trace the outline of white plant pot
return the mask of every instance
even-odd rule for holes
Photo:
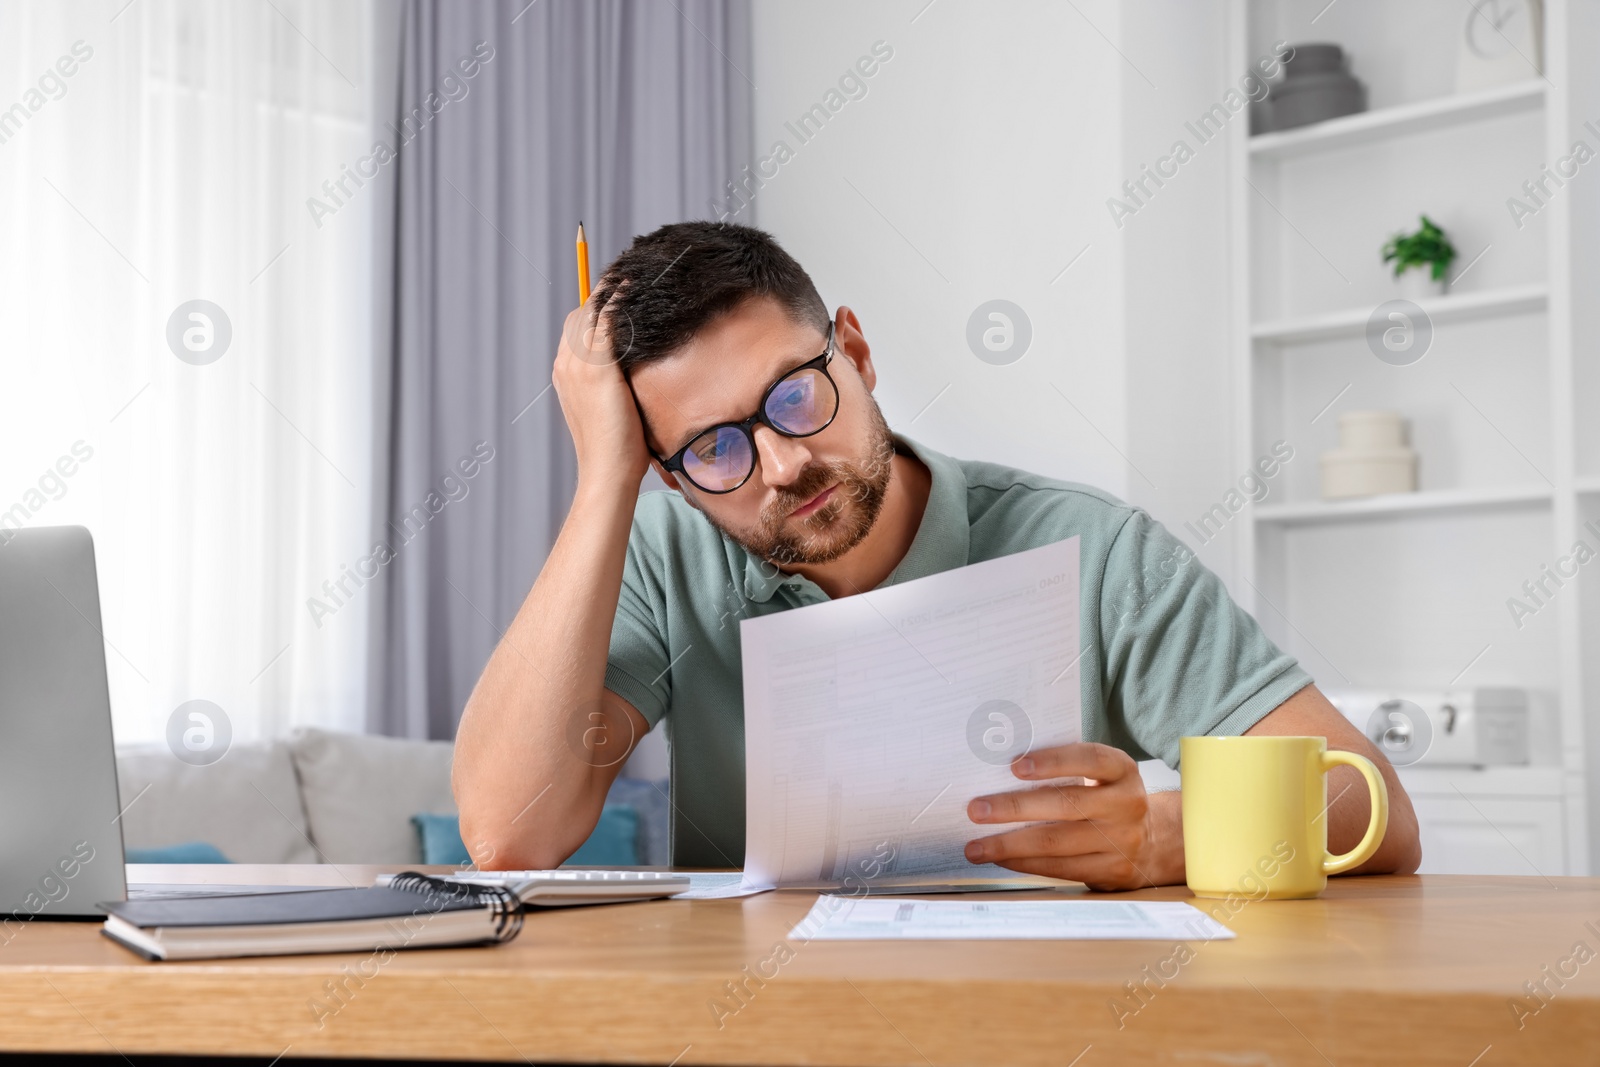
[[[1400,298],[1416,302],[1432,299],[1445,295],[1448,287],[1448,277],[1435,281],[1431,275],[1431,268],[1427,267],[1418,268],[1414,267],[1403,272],[1397,280]]]

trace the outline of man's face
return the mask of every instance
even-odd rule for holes
[[[752,554],[780,565],[825,563],[844,555],[866,536],[881,508],[889,482],[893,447],[887,426],[870,392],[876,380],[868,348],[852,312],[842,308],[836,321],[834,356],[827,369],[839,393],[838,412],[829,426],[813,436],[792,439],[760,424],[755,428],[756,466],[747,482],[725,495],[704,492],[680,475],[657,471],[725,535]],[[826,332],[794,321],[774,300],[756,299],[714,322],[677,353],[634,370],[630,380],[645,417],[647,443],[656,456],[671,456],[701,432],[721,423],[741,422],[755,413],[771,384],[824,351]]]

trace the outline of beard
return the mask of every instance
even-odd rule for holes
[[[870,413],[869,448],[861,463],[832,462],[810,465],[765,508],[754,528],[740,531],[729,529],[707,513],[706,518],[725,536],[753,556],[780,566],[826,564],[844,555],[864,539],[880,514],[890,481],[895,450],[889,428],[873,397],[866,398]],[[791,512],[809,502],[829,486],[835,486],[833,494],[818,510],[799,518],[790,518]]]

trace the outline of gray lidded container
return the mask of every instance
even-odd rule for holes
[[[1366,107],[1366,88],[1347,70],[1342,49],[1338,44],[1315,43],[1294,46],[1294,53],[1285,63],[1285,78],[1270,91],[1271,130],[1285,130],[1363,111]]]

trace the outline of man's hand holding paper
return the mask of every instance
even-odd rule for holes
[[[1011,764],[1012,774],[1025,782],[1076,776],[1086,779],[1085,785],[1045,785],[975,797],[968,805],[968,817],[977,824],[1031,824],[968,842],[965,855],[974,864],[992,863],[1022,873],[1080,881],[1098,890],[1118,890],[1170,883],[1183,877],[1181,820],[1177,792],[1147,794],[1137,763],[1123,751],[1104,744],[1080,742],[1034,750]]]

